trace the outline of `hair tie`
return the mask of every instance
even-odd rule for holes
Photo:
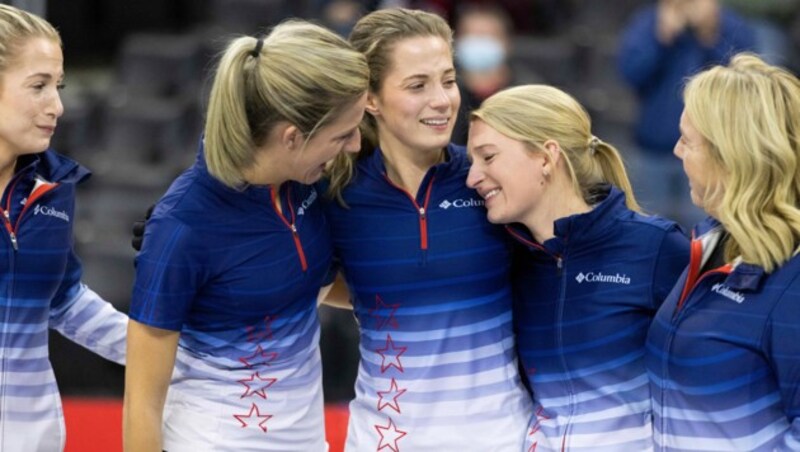
[[[260,56],[261,51],[263,47],[264,39],[262,35],[261,37],[257,38],[257,42],[255,48],[249,54],[255,58],[256,58]]]
[[[597,147],[601,141],[600,139],[593,135],[592,136],[591,140],[590,138],[589,147],[590,155],[592,156],[596,155]]]

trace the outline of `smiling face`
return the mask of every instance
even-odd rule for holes
[[[334,159],[340,152],[347,152],[354,153],[360,151],[361,141],[361,135],[358,127],[363,117],[367,97],[366,92],[359,100],[342,111],[335,120],[318,130],[305,145],[303,149],[296,151],[295,158],[291,165],[292,173],[289,178],[306,184],[312,184],[320,179],[327,163]]]
[[[11,159],[21,155],[42,152],[48,148],[59,117],[64,113],[59,93],[63,77],[63,54],[58,43],[45,38],[31,38],[20,47],[18,54],[12,60],[8,70],[0,75],[0,133],[0,156]]]
[[[705,210],[707,214],[712,215],[720,199],[719,193],[712,197],[710,195],[720,182],[718,169],[712,160],[708,150],[709,144],[697,130],[684,110],[680,120],[680,128],[681,136],[674,148],[674,153],[682,162],[684,171],[688,179],[692,203]]]
[[[527,223],[537,206],[541,205],[544,194],[544,170],[549,167],[544,153],[531,151],[525,144],[502,134],[481,120],[473,120],[469,132],[468,151],[472,162],[466,184],[475,189],[486,201],[487,216],[490,222],[498,224],[506,224],[518,222]]]
[[[438,152],[449,143],[460,104],[460,95],[455,81],[456,77],[451,49],[445,40],[436,36],[406,38],[395,43],[391,52],[389,67],[377,93],[370,93],[367,110],[377,121],[380,145],[384,149],[412,152]]]

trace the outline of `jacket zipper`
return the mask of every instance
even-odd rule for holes
[[[308,268],[306,257],[296,225],[296,219],[294,210],[291,201],[291,185],[287,189],[287,203],[290,213],[291,221],[288,220],[278,208],[276,204],[280,202],[279,190],[276,190],[272,187],[270,187],[271,197],[271,205],[283,223],[288,227],[292,234],[292,236],[299,258],[302,270],[305,272]]]
[[[25,204],[17,219],[16,223],[12,227],[10,215],[12,197],[17,184],[22,179],[19,176],[10,187],[8,193],[3,211],[2,220],[10,238],[14,251],[10,256],[9,270],[12,275],[15,273],[15,255],[18,250],[17,232],[22,218],[30,205],[31,205],[45,194],[59,185],[56,183],[49,183],[40,185],[29,195]],[[5,420],[2,415],[6,411],[4,406],[5,396],[5,378],[6,374],[5,369],[6,356],[3,352],[0,356],[0,434],[0,449],[2,449],[2,440],[5,430]],[[6,350],[5,343],[7,335],[6,329],[9,322],[10,308],[6,308],[3,317],[0,334],[0,350]],[[9,299],[13,298],[14,288],[14,277],[10,279],[11,284],[8,295]]]
[[[428,248],[428,238],[427,211],[435,176],[432,176],[427,186],[422,207],[419,205],[416,200],[408,191],[396,184],[384,173],[383,175],[386,181],[392,186],[407,196],[410,200],[417,211],[419,217],[420,239],[420,249],[425,252]]]

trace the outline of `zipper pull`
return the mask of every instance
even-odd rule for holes
[[[18,242],[15,234],[11,226],[10,215],[8,210],[2,210],[6,221],[6,227],[9,233],[10,239],[11,239],[12,245],[15,251],[18,251]]]
[[[297,235],[298,232],[295,224],[293,222],[291,225],[290,223],[290,228],[293,234],[296,235]]]
[[[556,259],[557,268],[557,272],[559,276],[561,275],[562,271],[563,264],[563,260],[561,256],[558,256]]]
[[[425,218],[425,214],[426,214],[424,206],[419,208],[419,213],[421,217],[421,218]]]

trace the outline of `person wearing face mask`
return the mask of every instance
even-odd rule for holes
[[[509,59],[512,44],[513,26],[507,11],[496,5],[479,3],[466,5],[458,14],[455,29],[455,57],[458,70],[459,85],[462,101],[452,138],[453,143],[466,145],[469,122],[467,117],[471,111],[479,106],[482,101],[491,95],[507,87],[521,83],[534,83],[539,81],[539,77],[532,72],[511,66]]]

